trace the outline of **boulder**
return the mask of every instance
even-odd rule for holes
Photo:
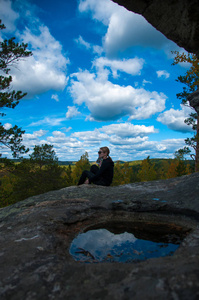
[[[43,299],[125,299],[173,299],[190,300],[199,298],[199,251],[199,172],[188,176],[184,176],[172,179],[130,184],[113,187],[107,187],[91,185],[73,186],[32,197],[7,207],[0,209],[0,300],[17,300],[26,299],[30,300]],[[154,258],[139,262],[123,263],[114,262],[94,263],[86,263],[75,261],[69,252],[70,244],[76,236],[90,226],[113,220],[116,221],[135,222],[142,224],[154,224],[159,225],[168,224],[172,227],[186,229],[188,233],[178,249],[173,256]]]

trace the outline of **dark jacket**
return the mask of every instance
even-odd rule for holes
[[[109,158],[103,160],[102,163],[101,167],[100,167],[98,172],[91,178],[89,180],[90,184],[92,181],[94,184],[98,184],[108,186],[112,183],[113,177],[114,167],[114,163],[110,157],[107,157]]]

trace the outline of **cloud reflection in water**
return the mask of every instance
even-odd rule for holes
[[[70,248],[70,253],[76,261],[89,262],[102,262],[106,261],[113,262],[128,262],[144,260],[148,258],[170,255],[180,246],[170,243],[158,243],[146,240],[138,239],[131,233],[126,232],[119,234],[115,234],[111,232],[106,229],[98,229],[96,230],[91,230],[84,233],[78,235],[73,241]]]

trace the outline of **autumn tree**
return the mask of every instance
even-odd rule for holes
[[[122,170],[120,162],[117,161],[114,166],[114,174],[112,184],[113,186],[117,186],[125,183],[123,181]]]
[[[152,164],[152,163],[149,156],[147,158],[142,161],[141,166],[141,167],[138,173],[138,177],[140,180],[141,181],[151,181],[156,179],[157,177],[157,175],[155,169],[155,164]]]
[[[0,79],[0,109],[7,108],[15,108],[19,101],[27,94],[20,91],[11,90],[12,76],[9,75],[10,71],[10,66],[12,66],[18,61],[23,58],[28,57],[32,55],[32,51],[27,51],[28,44],[23,44],[25,43],[20,44],[15,42],[15,37],[8,39],[3,40],[5,41],[0,42],[0,74],[1,72]],[[0,146],[9,148],[11,150],[13,157],[17,157],[20,153],[21,154],[28,152],[28,151],[22,143],[22,136],[25,131],[24,131],[16,125],[13,128],[6,129],[0,121]],[[0,31],[6,28],[0,21]],[[6,113],[0,112],[1,117],[5,116]]]
[[[199,60],[195,54],[188,53],[188,54],[183,53],[181,54],[177,51],[172,52],[176,55],[174,59],[173,65],[174,65],[185,62],[190,64],[190,67],[185,74],[178,77],[176,81],[181,83],[184,84],[183,90],[182,92],[177,94],[177,98],[181,100],[181,103],[184,105],[189,106],[188,96],[194,92],[199,89]],[[185,153],[188,149],[188,153],[191,153],[190,147],[194,149],[194,154],[191,154],[191,157],[195,159],[195,171],[199,171],[199,116],[196,111],[192,108],[194,112],[190,114],[189,118],[185,119],[186,120],[184,122],[188,125],[192,126],[192,128],[195,132],[194,137],[185,139],[185,144],[188,145],[184,147],[184,149]]]
[[[125,184],[127,184],[131,182],[131,178],[132,168],[130,167],[128,162],[126,162],[121,164],[120,162],[116,162],[114,168],[114,175],[112,185],[115,186]]]
[[[87,152],[84,152],[86,153],[82,155],[79,161],[77,161],[73,170],[72,175],[73,179],[73,183],[75,186],[78,182],[81,175],[84,170],[89,170],[90,168],[89,157]]]

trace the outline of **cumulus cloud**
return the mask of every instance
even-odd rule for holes
[[[164,77],[166,79],[170,77],[170,73],[169,73],[165,70],[160,70],[156,72],[158,77],[159,78]]]
[[[109,138],[108,134],[102,133],[101,134],[100,129],[95,129],[94,131],[90,131],[76,132],[72,134],[72,137],[75,137],[82,140],[86,141],[90,141],[94,142],[94,141],[98,142],[99,141],[108,140]]]
[[[157,141],[149,140],[149,135],[155,134],[157,131],[153,126],[135,125],[128,122],[123,123],[118,123],[107,125],[97,129],[86,131],[82,131],[69,133],[71,126],[67,129],[63,128],[61,130],[56,130],[51,133],[45,130],[41,129],[32,133],[25,133],[23,136],[23,144],[30,149],[30,154],[35,145],[48,144],[52,144],[56,153],[60,160],[78,160],[86,150],[89,154],[89,160],[96,160],[98,149],[102,146],[109,146],[111,152],[111,156],[114,160],[118,159],[127,160],[145,159],[148,155],[151,157],[160,157],[168,158],[173,157],[173,153],[184,146],[184,139],[169,139]],[[2,150],[3,155],[8,155],[6,148]]]
[[[158,48],[167,48],[169,43],[170,43],[163,34],[162,34],[146,21],[144,17],[134,13],[127,10],[123,7],[116,4],[108,0],[102,0],[97,2],[93,0],[81,0],[79,6],[80,12],[91,12],[93,19],[97,20],[101,22],[108,27],[107,31],[103,40],[104,48],[108,56],[117,56],[118,53],[134,46],[146,46]]]
[[[40,129],[42,130],[36,131],[34,132],[30,134],[31,133],[27,133],[23,134],[23,144],[27,147],[31,149],[36,145],[39,145],[46,142],[45,141],[40,140],[40,138],[45,136],[47,132],[47,131]]]
[[[101,130],[105,132],[109,135],[116,135],[122,138],[132,137],[136,137],[138,136],[142,137],[153,133],[155,133],[158,131],[153,127],[155,126],[147,126],[149,127],[142,125],[134,125],[130,123],[126,122],[126,123],[113,124],[105,126],[102,126]]]
[[[96,74],[86,71],[81,71],[72,75],[71,85],[69,90],[74,100],[74,103],[79,105],[86,104],[91,114],[91,118],[100,121],[116,120],[117,119],[124,116],[129,116],[129,120],[136,119],[145,119],[151,117],[152,115],[165,109],[165,103],[166,97],[163,93],[151,92],[147,91],[142,88],[140,89],[136,89],[131,86],[121,86],[104,79],[106,76],[98,78]]]
[[[0,17],[3,21],[7,28],[5,32],[9,31],[18,38],[19,42],[28,43],[28,49],[32,51],[33,56],[27,58],[19,61],[11,66],[12,86],[15,90],[21,90],[28,93],[27,98],[32,98],[36,95],[43,93],[49,90],[63,90],[67,84],[67,77],[66,75],[67,67],[70,62],[68,58],[63,53],[62,46],[51,34],[47,26],[44,26],[36,16],[34,16],[34,12],[32,7],[29,2],[24,3],[20,11],[21,2],[16,5],[9,0],[2,0],[1,3]],[[21,23],[20,28],[15,26],[16,20]],[[25,28],[23,28],[23,24],[27,24]],[[14,9],[18,9],[17,13]]]
[[[6,123],[2,126],[7,130],[10,130],[8,129],[12,128],[12,124],[8,123]]]
[[[117,9],[115,4],[113,2],[105,0],[95,1],[97,0],[80,0],[79,5],[79,11],[83,13],[84,12],[91,12],[94,19],[97,20],[101,21],[103,24],[108,25],[113,10]]]
[[[28,94],[28,98],[34,97],[35,95],[43,93],[49,90],[63,90],[67,83],[67,78],[65,74],[66,68],[69,63],[69,59],[64,57],[62,54],[62,47],[60,43],[54,39],[54,38],[50,33],[48,27],[41,25],[43,26],[39,26],[37,35],[32,33],[30,29],[26,28],[21,37],[24,42],[29,44],[34,55],[17,63],[17,68],[12,67],[11,74],[13,77],[13,88],[20,90],[25,90]]]
[[[158,116],[157,120],[168,127],[170,129],[181,132],[191,132],[193,131],[191,126],[188,126],[184,121],[190,114],[190,113],[194,111],[189,107],[181,105],[181,109],[179,111],[178,109],[176,110],[172,108],[162,113]]]
[[[68,108],[67,106],[68,110],[66,114],[66,118],[69,119],[71,119],[76,116],[80,114],[80,112],[79,112],[77,107],[73,106],[68,106]]]
[[[144,60],[139,58],[128,59],[116,60],[111,60],[105,57],[101,57],[99,58],[98,58],[93,62],[93,66],[95,66],[99,73],[100,72],[105,69],[104,68],[108,67],[111,69],[113,76],[114,77],[118,77],[118,71],[128,73],[126,74],[135,75],[140,75],[140,71],[142,70],[144,62]]]

